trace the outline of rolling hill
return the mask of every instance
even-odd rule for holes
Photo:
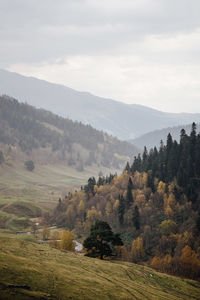
[[[1,247],[0,256],[0,288],[1,290],[0,299],[7,300],[20,300],[37,299],[45,300],[50,299],[54,300],[59,299],[65,300],[70,299],[92,299],[114,299],[135,299],[139,300],[150,299],[168,299],[172,300],[185,299],[199,299],[199,294],[200,284],[195,281],[180,278],[159,273],[151,269],[146,267],[118,261],[103,261],[96,259],[87,258],[80,255],[53,249],[48,246],[28,241],[23,237],[18,237],[0,232],[0,243]]]
[[[14,73],[3,70],[0,70],[0,94],[6,94],[16,98],[23,102],[30,104],[39,108],[43,108],[64,117],[69,117],[70,119],[80,121],[86,124],[90,124],[95,128],[106,132],[123,140],[129,140],[151,131],[168,127],[192,123],[193,121],[198,122],[200,118],[200,114],[194,114],[184,113],[176,114],[163,112],[140,105],[129,105],[109,99],[98,97],[86,92],[79,92],[65,86],[51,83],[31,77],[27,77]]]

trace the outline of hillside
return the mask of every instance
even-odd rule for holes
[[[170,133],[173,139],[177,141],[181,140],[180,139],[180,133],[181,129],[184,129],[185,130],[187,134],[189,134],[191,129],[191,124],[187,124],[189,125],[186,125],[171,127],[166,128],[149,132],[134,139],[129,141],[132,143],[137,147],[141,149],[143,149],[145,145],[148,149],[150,149],[156,146],[158,148],[160,147],[160,143],[161,139],[164,143],[167,135]],[[197,131],[200,131],[200,124],[197,124]]]
[[[151,131],[168,127],[192,123],[193,121],[198,122],[200,118],[200,114],[179,113],[181,114],[166,113],[143,106],[139,105],[129,105],[109,99],[101,98],[85,92],[79,92],[61,85],[51,83],[31,77],[27,77],[14,73],[2,70],[0,70],[0,94],[6,94],[16,98],[23,102],[30,104],[39,108],[43,108],[63,117],[68,117],[73,120],[77,120],[91,125],[95,128],[106,132],[123,140],[129,140]]]
[[[48,246],[27,241],[26,238],[0,233],[0,243],[1,247],[0,256],[0,286],[1,292],[0,299],[6,300],[49,299],[93,299],[136,299],[140,300],[149,299],[168,299],[172,300],[185,299],[199,299],[199,294],[200,284],[197,282],[170,276],[159,273],[149,268],[128,263],[113,261],[103,261],[96,259],[92,259],[68,252],[62,252]]]
[[[109,223],[115,232],[120,232],[125,245],[117,254],[120,259],[141,263],[145,263],[161,271],[195,279],[200,279],[200,166],[199,162],[200,156],[200,133],[196,134],[196,127],[194,122],[189,136],[182,129],[180,144],[173,140],[168,134],[166,146],[162,145],[159,150],[144,151],[142,157],[138,155],[131,166],[127,164],[125,170],[121,175],[108,178],[89,178],[88,183],[84,188],[75,193],[69,195],[59,202],[52,216],[52,222],[75,231],[80,236],[87,236],[90,228],[96,219],[101,219]]]
[[[47,111],[37,109],[27,104],[20,103],[16,100],[5,96],[0,96],[0,137],[1,149],[9,156],[20,160],[20,155],[25,161],[25,155],[40,163],[51,163],[61,161],[67,165],[73,166],[82,172],[85,166],[95,164],[106,167],[120,168],[124,162],[138,152],[134,146],[126,142],[122,142],[115,138],[97,130],[88,125],[83,124],[59,117]],[[9,145],[6,149],[5,145]],[[20,148],[20,154],[18,150]]]

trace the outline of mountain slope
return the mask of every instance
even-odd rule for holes
[[[0,256],[0,284],[1,294],[0,298],[5,300],[50,299],[89,299],[106,299],[135,299],[139,300],[150,299],[168,299],[172,300],[185,299],[199,299],[199,294],[200,284],[197,282],[167,275],[159,273],[149,268],[128,263],[103,261],[96,259],[92,259],[68,252],[62,252],[45,245],[29,242],[11,235],[0,234],[1,249]]]
[[[171,134],[173,139],[179,141],[180,139],[180,133],[181,129],[185,129],[185,130],[187,134],[190,133],[191,128],[191,124],[189,124],[187,125],[172,127],[170,127],[159,130],[152,131],[138,137],[129,141],[139,148],[142,149],[143,149],[145,145],[148,149],[155,147],[155,146],[159,148],[161,139],[164,143],[165,141],[165,139],[169,132]],[[200,131],[200,124],[197,124],[197,131]]]
[[[113,167],[118,168],[123,161],[129,159],[137,150],[134,146],[126,142],[122,142],[115,138],[97,130],[88,125],[83,124],[59,117],[47,111],[37,109],[27,104],[20,103],[16,100],[3,95],[0,99],[0,142],[4,145],[10,145],[13,147],[17,146],[25,154],[30,156],[34,155],[35,160],[48,163],[56,160],[63,161],[65,164],[72,165],[81,170],[86,165],[97,164],[101,166]],[[16,153],[16,148],[12,150]]]
[[[138,155],[131,166],[127,164],[124,172],[119,176],[115,176],[106,181],[103,177],[96,181],[90,178],[87,185],[82,189],[59,202],[53,214],[52,223],[72,229],[78,234],[88,236],[88,230],[93,223],[95,219],[101,219],[108,222],[115,232],[120,232],[125,245],[118,253],[119,258],[135,262],[145,262],[157,269],[166,272],[195,279],[200,279],[200,258],[199,254],[200,240],[200,133],[197,134],[195,124],[193,124],[191,134],[188,136],[183,129],[180,143],[174,142],[169,134],[167,138],[167,145],[160,148],[160,150],[144,151],[143,155]]]
[[[101,98],[85,92],[79,92],[61,85],[51,83],[31,77],[27,77],[14,73],[2,70],[0,70],[0,93],[9,95],[18,99],[23,102],[25,101],[32,105],[49,110],[61,116],[84,122],[84,123],[89,124],[98,129],[103,130],[121,139],[126,140],[131,139],[151,131],[162,128],[190,123],[194,121],[198,122],[200,118],[200,114],[189,114],[185,113],[179,114],[165,113],[140,105],[129,105],[109,99]]]

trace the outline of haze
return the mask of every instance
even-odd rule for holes
[[[51,0],[19,0],[15,1],[7,0],[0,0],[0,38],[1,42],[0,53],[1,57],[0,68],[62,84],[78,90],[88,91],[94,94],[128,103],[136,103],[171,112],[200,112],[200,20],[199,16],[200,4],[199,0],[137,0],[113,0],[107,1],[101,0],[62,0],[58,2]]]

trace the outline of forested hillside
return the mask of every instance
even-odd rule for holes
[[[191,135],[187,135],[182,129],[180,143],[173,140],[168,134],[166,146],[162,145],[159,150],[155,148],[149,152],[145,149],[142,157],[136,156],[131,166],[127,163],[125,170],[120,176],[112,175],[106,178],[100,176],[98,180],[90,178],[87,184],[74,194],[69,193],[64,199],[60,199],[51,220],[59,226],[65,226],[76,231],[79,236],[87,236],[90,228],[96,219],[102,219],[108,222],[114,230],[120,232],[126,246],[118,247],[118,258],[134,262],[145,263],[161,271],[197,279],[200,278],[200,160],[200,134],[196,134],[196,124],[192,125]]]
[[[126,159],[129,159],[132,153],[138,153],[137,148],[126,142],[122,142],[115,138],[97,130],[87,125],[57,116],[47,111],[35,108],[27,104],[20,103],[16,100],[6,96],[0,96],[0,140],[2,150],[4,145],[12,146],[9,149],[11,155],[16,156],[16,152],[18,147],[23,154],[30,155],[35,151],[37,152],[35,156],[39,161],[45,160],[48,164],[48,160],[56,160],[65,161],[66,164],[74,166],[81,171],[85,165],[97,164],[101,166],[120,168]],[[3,151],[0,160],[3,160]]]

